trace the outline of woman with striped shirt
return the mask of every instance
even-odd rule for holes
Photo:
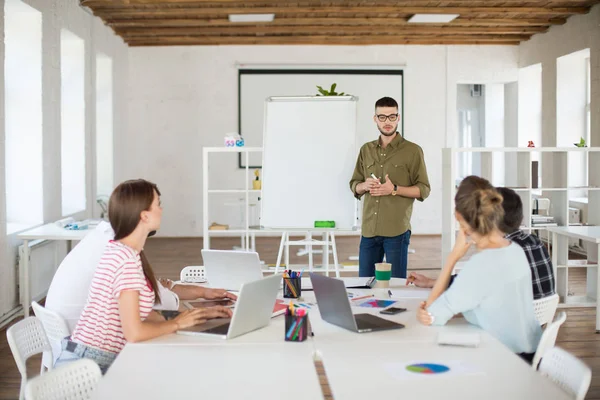
[[[89,358],[97,362],[104,374],[127,342],[139,342],[175,332],[180,329],[203,323],[208,319],[231,317],[231,309],[223,307],[216,307],[184,311],[175,318],[167,321],[152,309],[155,302],[160,302],[157,282],[151,267],[143,252],[146,239],[151,232],[159,230],[163,208],[160,203],[160,193],[156,185],[144,180],[131,180],[121,184],[113,191],[109,203],[109,219],[116,236],[106,247],[92,280],[87,301],[71,337],[63,340],[61,354],[55,365],[83,358]]]

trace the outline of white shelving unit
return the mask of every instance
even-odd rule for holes
[[[261,190],[255,190],[250,188],[251,177],[249,165],[249,154],[255,152],[262,152],[263,148],[255,147],[204,147],[203,153],[203,248],[210,249],[210,238],[214,236],[228,236],[232,234],[240,235],[243,239],[242,246],[247,252],[255,248],[255,238],[257,234],[282,236],[277,261],[275,268],[264,267],[262,271],[275,272],[278,268],[285,248],[285,263],[289,266],[289,246],[301,245],[309,248],[309,265],[312,266],[312,247],[322,247],[321,253],[326,255],[322,270],[329,274],[329,245],[334,257],[334,269],[338,278],[341,266],[338,261],[334,234],[335,230],[317,229],[255,229],[250,227],[250,194],[261,194]],[[244,189],[210,189],[209,168],[209,157],[213,154],[221,154],[224,153],[242,153],[242,157],[245,157]],[[244,225],[233,229],[221,230],[210,230],[209,202],[211,201],[211,196],[221,194],[244,194]],[[307,239],[299,241],[290,241],[290,234],[294,232],[307,235]],[[312,233],[323,233],[323,241],[311,241]],[[343,271],[357,271],[359,268],[347,268]]]
[[[250,194],[261,194],[260,190],[251,189],[251,180],[249,164],[249,154],[264,151],[259,147],[204,147],[203,153],[203,248],[210,249],[210,236],[224,236],[230,234],[238,234],[245,239],[242,242],[244,247],[247,251],[254,247],[255,236],[250,227]],[[242,153],[242,157],[245,157],[245,176],[243,189],[210,189],[209,174],[209,158],[211,154],[218,154],[221,153]],[[210,230],[209,227],[210,220],[209,211],[210,194],[244,194],[244,220],[245,222],[241,229],[217,230]]]
[[[600,225],[600,213],[591,210],[600,210],[600,147],[582,148],[570,147],[567,148],[443,148],[443,194],[442,247],[442,264],[453,247],[456,236],[457,224],[454,217],[454,198],[457,186],[459,154],[470,153],[478,153],[481,160],[481,175],[497,186],[501,186],[498,177],[504,177],[504,186],[512,188],[519,194],[523,202],[524,220],[523,230],[547,230],[542,226],[532,226],[531,218],[534,199],[538,197],[550,199],[551,205],[549,215],[553,216],[558,226],[567,226],[569,222],[569,198],[580,197],[581,192],[587,193],[588,203],[588,225]],[[597,263],[570,262],[557,266],[557,286],[561,291],[561,295],[567,296],[568,268],[588,268],[588,282],[591,270],[597,271]],[[584,186],[569,181],[569,166],[573,167],[581,158],[581,153],[587,153],[588,185]],[[532,188],[532,162],[536,154],[542,162],[540,166],[541,171],[550,169],[551,173],[545,172],[541,188]],[[507,166],[516,163],[516,167],[502,171],[494,171],[494,158],[504,156]],[[568,240],[562,236],[554,245],[563,253],[568,254]]]

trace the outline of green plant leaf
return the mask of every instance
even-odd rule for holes
[[[331,93],[335,93],[335,89],[337,85],[337,83],[333,83],[330,90]]]

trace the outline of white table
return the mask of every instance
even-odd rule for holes
[[[313,352],[312,348],[284,342],[282,336],[279,343],[258,345],[166,346],[154,345],[128,344],[118,357],[114,364],[100,381],[97,389],[94,393],[92,399],[145,399],[149,400],[180,399],[276,399],[302,400],[323,398],[317,373],[314,367]]]
[[[566,305],[575,307],[596,306],[596,332],[600,331],[600,314],[598,311],[598,305],[600,305],[600,275],[598,272],[598,261],[594,264],[582,264],[574,262],[570,263],[568,259],[568,238],[579,239],[593,243],[598,247],[598,253],[596,258],[600,257],[600,226],[562,226],[560,227],[548,227],[547,230],[552,233],[552,259],[554,274],[556,278],[557,288],[557,293],[563,298]],[[583,267],[587,268],[587,296],[583,299],[578,298],[572,299],[567,299],[568,293],[568,268]]]
[[[202,336],[170,335],[137,344],[128,344],[100,383],[93,399],[166,398],[267,398],[316,399],[322,396],[314,365],[315,357],[323,362],[335,400],[372,398],[437,399],[444,397],[467,399],[568,399],[567,395],[551,382],[542,377],[511,351],[490,335],[460,318],[451,320],[445,327],[427,327],[418,323],[414,313],[429,292],[404,286],[405,280],[393,278],[389,285],[399,305],[409,310],[393,316],[381,316],[405,324],[404,329],[358,334],[330,324],[322,320],[317,306],[312,306],[309,315],[314,336],[301,343],[284,343],[284,316],[275,317],[267,327],[230,340]],[[460,361],[478,373],[399,378],[386,371],[388,365],[426,361],[444,363]],[[469,333],[478,332],[481,336],[481,345],[475,349],[437,346],[438,333],[448,331]],[[374,293],[376,298],[389,299],[388,288],[380,289],[348,289],[349,292]],[[314,303],[314,292],[303,290],[301,302]],[[354,306],[352,311],[379,314],[379,310]],[[237,384],[231,376],[241,377]]]
[[[28,230],[22,232],[17,235],[17,238],[23,240],[24,252],[23,268],[19,271],[20,291],[20,298],[23,311],[25,317],[29,316],[29,309],[31,302],[30,286],[31,274],[29,260],[29,241],[34,240],[44,240],[67,241],[67,252],[71,251],[72,241],[80,241],[94,229],[78,230],[67,230],[53,223],[49,223],[44,225]]]
[[[432,340],[420,342],[395,342],[379,343],[375,341],[349,344],[343,343],[317,343],[332,393],[335,400],[365,399],[376,398],[429,400],[446,399],[502,400],[509,399],[569,399],[570,397],[550,381],[538,374],[530,366],[485,332],[481,332],[482,341],[478,348],[464,348],[445,346],[439,346]],[[428,362],[449,365],[451,370],[443,374],[425,376],[403,371],[407,364]],[[459,361],[466,370],[461,372],[455,365]]]

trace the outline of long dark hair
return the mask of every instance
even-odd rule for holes
[[[129,180],[122,183],[115,188],[111,195],[108,206],[108,214],[110,223],[114,231],[115,235],[114,239],[119,240],[130,235],[136,228],[140,221],[140,215],[142,211],[149,211],[154,200],[154,192],[160,197],[160,192],[156,184],[147,181],[142,179],[136,180]],[[160,304],[160,297],[157,280],[143,250],[139,253],[144,274],[155,293],[155,302]]]

